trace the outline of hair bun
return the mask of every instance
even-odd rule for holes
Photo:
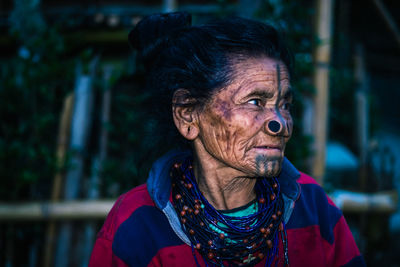
[[[164,39],[172,32],[180,28],[191,25],[191,15],[186,12],[173,12],[171,13],[163,13],[155,14],[147,16],[141,20],[129,34],[128,39],[133,48],[137,49],[144,57],[160,43]]]

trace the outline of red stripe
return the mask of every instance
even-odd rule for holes
[[[308,175],[301,172],[299,173],[301,174],[297,181],[298,183],[303,184],[318,184],[315,180],[315,179]]]
[[[93,249],[88,267],[108,267],[112,266],[117,267],[128,267],[128,265],[126,264],[120,259],[112,253],[112,248],[111,250],[112,245],[112,241],[104,239],[105,238],[101,238],[97,239]]]
[[[360,253],[354,240],[351,232],[343,216],[339,220],[335,226],[333,231],[334,233],[334,237],[335,243],[331,244],[325,240],[323,244],[326,252],[327,258],[331,263],[332,261],[332,266],[341,266],[347,263],[354,258],[360,255]]]
[[[322,238],[320,234],[320,230],[318,225],[314,225],[307,227],[287,230],[288,240],[288,249],[290,265],[293,266],[305,267],[308,266],[328,266],[325,257],[325,253],[324,248],[322,245]]]
[[[120,196],[117,200],[109,213],[105,222],[103,226],[98,235],[98,237],[103,237],[107,239],[112,240],[114,235],[120,224],[130,217],[131,214],[138,208],[142,206],[153,206],[155,205],[149,194],[147,190],[147,186],[144,184],[135,188]]]

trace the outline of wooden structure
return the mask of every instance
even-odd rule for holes
[[[86,220],[95,219],[104,220],[116,199],[111,200],[82,200],[59,202],[37,202],[13,204],[7,203],[0,203],[0,221],[40,221],[55,220],[59,221],[72,220]],[[366,212],[373,213],[391,213],[397,209],[397,192],[393,191],[367,194],[347,191],[343,190],[338,190],[331,193],[330,196],[338,207],[345,213],[362,213]]]
[[[314,100],[315,109],[313,122],[314,130],[314,147],[313,145],[314,159],[312,165],[312,174],[319,184],[323,185],[323,178],[325,170],[326,145],[327,137],[328,114],[329,82],[329,74],[332,32],[333,8],[333,0],[319,0],[317,5],[316,24],[316,34],[318,39],[314,54],[315,69],[314,74],[314,85],[316,90]]]

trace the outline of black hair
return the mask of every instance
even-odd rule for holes
[[[245,59],[249,57],[259,57],[266,56],[283,62],[291,75],[293,67],[293,60],[290,52],[280,33],[273,27],[257,21],[237,17],[214,20],[202,25],[191,26],[191,15],[185,12],[175,12],[171,13],[150,15],[139,22],[129,35],[129,40],[131,44],[138,52],[137,56],[138,62],[144,66],[146,78],[146,90],[152,94],[153,111],[158,111],[155,117],[164,127],[159,128],[166,134],[175,133],[171,136],[180,136],[175,129],[171,114],[172,96],[177,89],[186,89],[189,93],[189,98],[197,100],[192,104],[198,107],[202,107],[215,91],[224,87],[233,79],[233,67],[238,60]]]

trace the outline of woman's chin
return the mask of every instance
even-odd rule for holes
[[[274,177],[278,176],[281,170],[282,163],[283,159],[283,157],[278,157],[271,159],[272,158],[267,159],[259,160],[261,159],[256,160],[255,169],[257,176],[262,177]]]

